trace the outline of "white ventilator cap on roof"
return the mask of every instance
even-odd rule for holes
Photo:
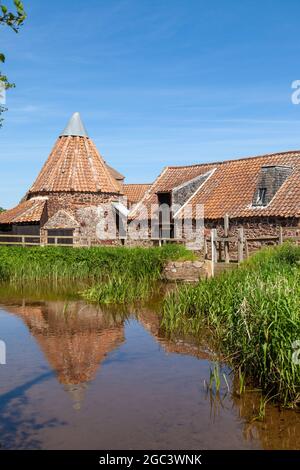
[[[88,135],[84,125],[81,119],[79,112],[75,112],[71,117],[66,127],[60,136],[75,136],[88,137]]]

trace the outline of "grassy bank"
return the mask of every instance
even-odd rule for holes
[[[56,247],[0,247],[0,280],[18,284],[47,283],[58,285],[64,283],[76,283],[81,290],[88,285],[89,289],[84,292],[84,296],[89,300],[104,303],[131,301],[138,297],[144,298],[150,294],[154,287],[155,282],[160,279],[163,266],[167,260],[188,259],[193,255],[182,246],[174,245],[167,245],[159,248],[92,247],[88,249],[84,248]]]
[[[295,363],[293,359],[295,351],[294,342],[300,339],[300,247],[285,244],[283,247],[266,249],[253,256],[238,269],[224,274],[216,278],[200,282],[196,287],[184,286],[168,296],[164,303],[162,324],[168,332],[178,331],[200,335],[203,330],[208,330],[215,345],[223,356],[246,377],[252,380],[266,393],[285,405],[300,405],[300,365]]]

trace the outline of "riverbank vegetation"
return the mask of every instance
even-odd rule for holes
[[[169,260],[186,259],[191,259],[193,254],[180,245],[166,245],[162,247],[146,248],[107,247],[78,248],[64,247],[0,247],[0,280],[18,284],[40,284],[44,283],[58,285],[75,282],[78,288],[83,291],[83,296],[90,301],[96,301],[100,303],[121,303],[130,302],[137,299],[144,299],[152,293],[155,288],[155,283],[160,279],[164,264]]]
[[[164,302],[162,324],[168,333],[176,332],[191,333],[200,336],[203,331],[207,331],[223,359],[237,369],[239,374],[258,385],[268,397],[273,397],[285,406],[300,406],[300,352],[300,294],[300,247],[287,244],[281,247],[265,249],[254,255],[238,269],[223,274],[215,278],[201,281],[195,286],[182,286],[167,296]]]

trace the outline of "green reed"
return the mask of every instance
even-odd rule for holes
[[[300,339],[300,247],[286,244],[281,247],[265,249],[253,256],[238,269],[215,278],[199,282],[196,286],[184,286],[169,294],[164,302],[162,324],[168,332],[179,331],[200,335],[204,328],[209,330],[212,340],[219,351],[247,380],[252,379],[269,396],[275,396],[283,405],[297,406],[300,402],[300,367],[293,359],[293,342]]]
[[[89,279],[98,281],[112,276],[129,274],[134,279],[145,277],[156,280],[160,275],[164,263],[170,259],[187,258],[193,255],[182,246],[176,245],[167,245],[160,248],[97,247],[87,248],[53,247],[0,247],[0,279],[11,281],[41,281],[82,280]]]
[[[169,260],[184,259],[193,259],[193,254],[180,245],[166,245],[162,247],[143,248],[109,247],[75,248],[67,247],[0,247],[0,281],[7,281],[10,285],[41,286],[69,286],[73,284],[75,290],[83,292],[83,296],[88,300],[103,303],[126,303],[135,300],[143,300],[153,293],[156,288],[156,283],[161,277],[164,264]]]

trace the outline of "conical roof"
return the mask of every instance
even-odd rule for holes
[[[67,126],[56,142],[50,154],[41,171],[29,191],[28,197],[38,194],[42,194],[52,192],[94,192],[111,193],[116,194],[120,192],[120,186],[110,172],[92,140],[88,136],[79,114],[74,112]]]
[[[79,112],[75,112],[71,117],[61,136],[75,136],[88,137],[88,135],[84,125],[81,119]]]

